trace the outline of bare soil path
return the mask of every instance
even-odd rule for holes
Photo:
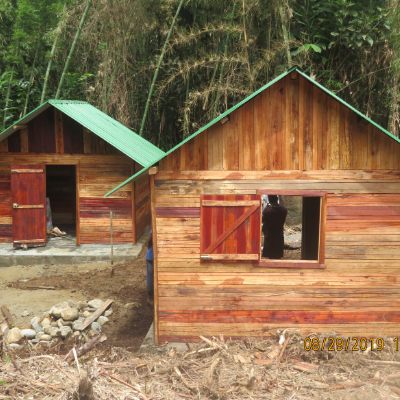
[[[132,351],[139,348],[153,320],[153,308],[147,302],[146,273],[145,259],[146,249],[144,248],[137,259],[122,262],[114,264],[114,276],[110,274],[111,268],[109,263],[91,263],[76,265],[54,265],[19,267],[20,266],[0,268],[0,305],[4,304],[8,307],[16,322],[16,326],[24,327],[28,325],[33,316],[42,316],[43,312],[47,311],[55,304],[70,299],[74,301],[87,300],[98,298],[105,300],[109,298],[114,300],[112,307],[114,312],[110,317],[110,322],[103,326],[103,331],[108,335],[107,346],[124,347]],[[36,287],[40,286],[55,287],[55,290],[32,289],[30,286]],[[126,303],[134,303],[132,307],[125,308]],[[29,316],[22,317],[25,310],[29,312]]]

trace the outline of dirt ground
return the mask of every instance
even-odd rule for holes
[[[103,326],[103,332],[108,336],[107,346],[125,347],[129,350],[133,351],[139,348],[153,321],[153,307],[147,303],[146,272],[146,266],[145,262],[146,248],[144,248],[137,259],[114,264],[114,273],[111,278],[111,267],[109,263],[91,263],[76,265],[54,265],[0,268],[0,304],[6,304],[14,318],[17,326],[26,328],[33,316],[40,316],[56,304],[70,299],[74,301],[98,299],[114,299],[112,306],[113,313],[110,317],[110,322]],[[46,290],[29,288],[37,286],[54,287],[56,290]],[[25,310],[29,312],[29,316],[21,317]],[[128,303],[136,303],[128,308],[124,307]]]

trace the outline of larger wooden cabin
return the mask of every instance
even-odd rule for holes
[[[155,269],[155,335],[157,341],[197,341],[199,335],[210,336],[222,334],[229,337],[255,336],[259,337],[273,333],[278,329],[295,328],[304,334],[336,330],[339,334],[361,336],[398,335],[400,299],[400,147],[399,140],[355,110],[297,69],[293,68],[228,111],[170,151],[159,161],[159,169],[151,168],[152,223],[154,239]],[[303,197],[303,230],[309,221],[310,237],[316,250],[298,260],[273,260],[260,258],[260,224],[261,198],[262,194],[295,195]]]
[[[124,126],[87,103],[78,101],[49,100],[0,134],[0,242],[12,242],[15,247],[44,245],[46,241],[46,197],[50,199],[53,224],[61,228],[68,226],[76,236],[76,245],[91,243],[110,243],[110,212],[114,212],[113,229],[114,243],[135,243],[150,222],[150,197],[149,178],[145,176],[107,199],[103,197],[108,188],[113,188],[115,180],[121,180],[147,165],[151,165],[163,152]]]

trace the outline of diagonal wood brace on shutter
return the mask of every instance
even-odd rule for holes
[[[236,229],[252,214],[259,209],[260,205],[258,201],[257,204],[248,209],[238,220],[234,222],[234,224],[227,229],[224,233],[215,240],[215,242],[210,245],[204,252],[205,254],[200,257],[206,256],[211,253]]]

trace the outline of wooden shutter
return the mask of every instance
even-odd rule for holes
[[[19,247],[23,245],[32,246],[45,246],[47,237],[46,234],[46,197],[45,174],[45,165],[11,165],[11,182],[13,209],[13,241],[14,247]]]
[[[201,198],[201,261],[206,262],[214,261],[249,262],[258,261],[260,257],[260,243],[261,227],[260,223],[261,207],[261,195],[203,195]]]

